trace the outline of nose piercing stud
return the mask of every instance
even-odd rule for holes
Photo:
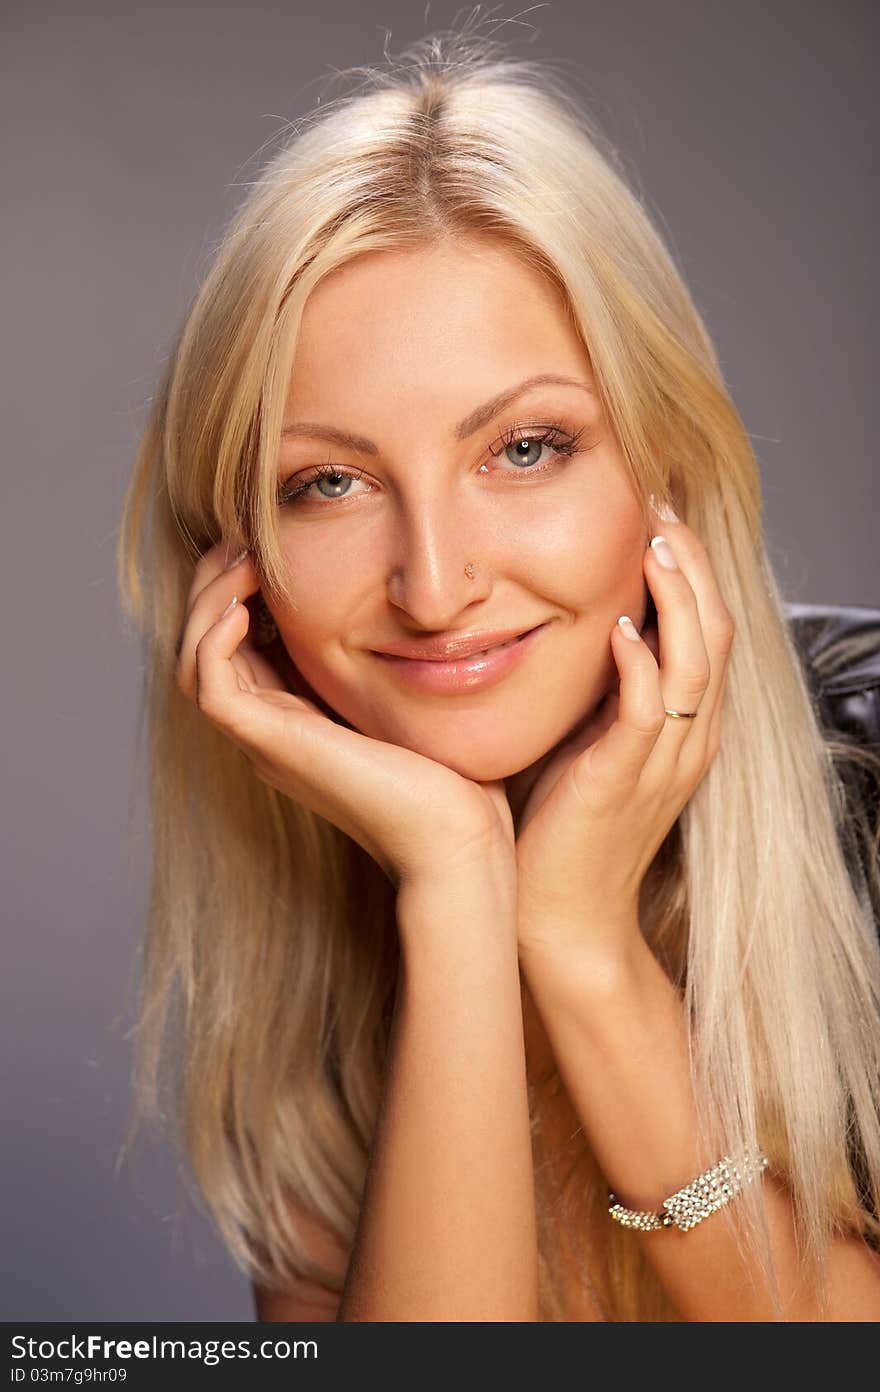
[[[467,563],[465,566],[465,573],[467,577],[473,579],[475,575],[475,571],[473,563]]]

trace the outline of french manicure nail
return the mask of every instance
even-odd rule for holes
[[[656,555],[658,560],[663,567],[672,570],[679,568],[671,548],[666,538],[661,535],[657,535],[652,539],[650,544]]]
[[[617,622],[626,637],[637,642],[640,636],[636,627],[630,617],[626,615],[621,615]]]
[[[237,605],[237,596],[234,595],[223,611],[220,617],[223,618]]]

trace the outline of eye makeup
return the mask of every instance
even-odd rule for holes
[[[571,458],[578,452],[587,432],[585,427],[572,432],[562,421],[538,424],[516,424],[507,429],[488,452],[495,460],[514,445],[546,446],[553,451],[553,461],[533,467],[529,465],[491,471],[512,475],[516,480],[527,479],[553,471],[561,461]],[[365,471],[338,466],[329,461],[321,465],[293,475],[278,483],[277,504],[283,507],[295,506],[303,500],[316,483],[325,478],[341,483],[347,480],[359,481],[365,477]],[[319,509],[324,511],[353,494],[340,494],[337,500],[324,495],[324,502],[316,502]]]

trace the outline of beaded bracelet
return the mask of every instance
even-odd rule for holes
[[[662,1208],[659,1212],[643,1212],[627,1209],[618,1202],[614,1194],[609,1194],[609,1215],[623,1226],[645,1231],[653,1231],[675,1225],[682,1231],[686,1232],[728,1202],[767,1167],[769,1160],[759,1151],[755,1159],[751,1159],[746,1151],[738,1164],[726,1155],[713,1167],[700,1175],[686,1186],[664,1200]]]

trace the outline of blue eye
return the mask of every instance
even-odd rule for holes
[[[509,445],[505,446],[505,450],[512,448],[519,452],[515,462],[527,466],[532,465],[537,461],[529,457],[532,451],[537,450],[539,459],[542,451],[545,447],[545,441],[532,437],[524,437]]]
[[[342,486],[350,484],[352,479],[358,480],[362,475],[362,471],[351,471],[331,465],[323,465],[310,472],[306,478],[295,483],[291,479],[279,485],[277,501],[280,506],[289,506],[305,495],[314,486],[326,479],[334,491],[320,495],[331,501],[335,497],[346,497],[350,489]]]
[[[535,427],[514,426],[503,435],[497,447],[488,450],[494,459],[513,447],[517,450],[516,469],[501,471],[513,476],[526,478],[551,470],[556,463],[537,465],[544,445],[550,447],[555,456],[571,457],[577,452],[585,432],[581,430],[571,434],[560,424],[542,426],[537,433],[528,433]],[[334,499],[341,499],[351,495],[351,482],[360,480],[364,475],[363,471],[345,469],[328,463],[311,470],[303,477],[296,475],[278,485],[277,500],[279,506],[292,506],[305,499],[314,487],[324,502],[317,504],[322,507],[332,504]],[[322,492],[325,482],[330,491]]]
[[[353,476],[345,471],[337,470],[331,467],[326,466],[305,486],[318,488],[322,497],[332,498],[346,495],[348,488],[342,486],[351,484]],[[324,492],[320,491],[321,487],[326,480],[333,491]]]
[[[515,427],[504,435],[499,449],[490,451],[495,459],[503,452],[514,447],[519,453],[515,462],[531,472],[544,472],[531,466],[536,462],[529,456],[537,446],[539,459],[540,451],[545,445],[552,448],[555,454],[569,457],[575,453],[584,434],[583,429],[573,436],[564,431],[562,427],[554,425],[545,427],[540,434],[528,434],[526,428]]]

